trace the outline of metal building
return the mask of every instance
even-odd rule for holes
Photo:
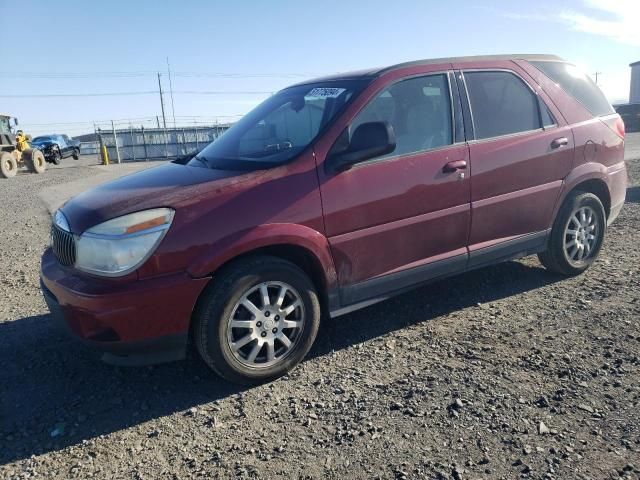
[[[631,79],[630,90],[629,103],[632,104],[636,103],[640,103],[640,61],[636,61],[638,62],[631,63],[630,66],[632,70],[631,73]]]

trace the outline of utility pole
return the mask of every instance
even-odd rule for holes
[[[159,91],[161,106],[163,120],[163,124],[165,131],[166,129],[166,122],[164,105],[162,88],[161,81],[160,76],[161,78],[161,75],[158,71],[157,75],[158,79]]]
[[[175,117],[174,100],[173,95],[172,80],[170,66],[168,57],[166,57],[167,64],[168,78],[169,78],[170,90],[171,105],[172,113],[174,131],[176,128],[176,121]]]
[[[598,81],[599,75],[600,75],[604,72],[600,72],[596,71],[595,73],[594,71],[595,81],[596,85],[598,85]]]

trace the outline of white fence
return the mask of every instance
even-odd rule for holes
[[[114,130],[97,130],[99,141],[107,147],[109,157],[111,162],[116,162],[119,157],[121,161],[143,161],[155,159],[168,159],[196,153],[217,138],[229,128],[229,123],[220,125],[177,128],[159,128],[147,129],[143,127]]]

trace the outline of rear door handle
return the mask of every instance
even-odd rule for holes
[[[466,169],[467,165],[467,164],[466,160],[458,160],[456,161],[452,161],[447,163],[443,168],[443,172],[445,173],[449,173],[454,172],[458,170]]]
[[[569,144],[568,138],[564,137],[560,137],[562,138],[557,138],[552,141],[551,144],[551,148],[555,149],[560,147],[565,146]]]

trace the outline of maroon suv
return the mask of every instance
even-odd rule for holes
[[[42,257],[42,289],[52,314],[63,317],[76,335],[106,351],[105,359],[124,365],[181,358],[190,337],[205,362],[223,377],[235,382],[254,383],[276,378],[300,362],[313,344],[322,314],[335,317],[382,300],[419,284],[502,261],[536,253],[546,268],[567,276],[582,273],[595,260],[603,243],[606,227],[616,218],[624,202],[627,181],[624,157],[624,124],[597,87],[575,67],[554,56],[518,55],[425,60],[309,81],[282,90],[265,101],[189,161],[168,163],[103,185],[71,199],[54,216],[51,246]]]

